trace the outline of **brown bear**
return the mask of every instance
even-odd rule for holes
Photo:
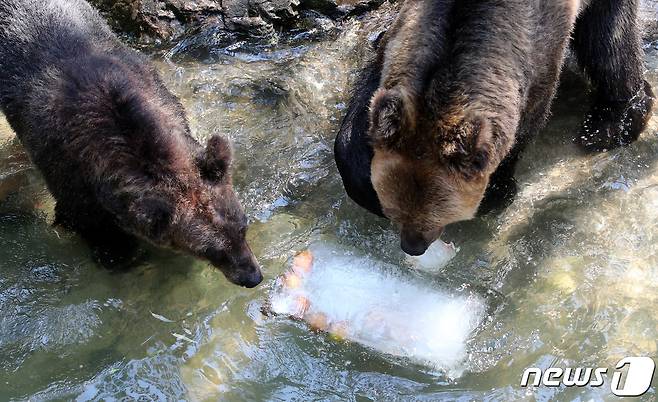
[[[220,136],[212,136],[204,149],[191,135],[183,108],[175,96],[168,91],[146,58],[121,44],[96,11],[83,0],[4,0],[0,5],[0,105],[7,119],[43,176],[56,201],[56,222],[77,231],[93,244],[111,241],[123,236],[136,236],[158,245],[186,252],[207,260],[219,268],[232,283],[252,288],[263,280],[260,268],[245,238],[247,220],[232,186],[230,169],[231,151],[228,142]]]
[[[636,19],[637,0],[565,0],[545,1],[509,0],[407,0],[390,28],[376,43],[377,55],[362,72],[335,143],[335,158],[347,192],[360,205],[377,214],[386,216],[400,228],[402,249],[408,254],[419,255],[441,234],[443,226],[472,217],[509,201],[517,189],[512,174],[520,153],[531,136],[541,128],[547,118],[570,41],[579,63],[594,87],[593,107],[577,139],[587,150],[603,150],[632,143],[645,127],[653,104],[652,88],[643,79],[643,57]]]

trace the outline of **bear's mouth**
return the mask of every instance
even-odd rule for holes
[[[247,288],[253,288],[259,285],[263,280],[263,276],[260,268],[256,267],[251,267],[244,269],[242,267],[238,267],[236,272],[234,271],[230,277],[228,275],[227,277],[233,284]]]
[[[239,262],[234,262],[223,250],[209,249],[204,252],[204,257],[215,267],[223,273],[227,280],[236,285],[248,288],[253,288],[262,282],[263,276],[260,268],[253,257],[243,259]]]
[[[440,237],[444,229],[443,227],[439,227],[431,232],[426,232],[424,233],[406,229],[402,229],[400,233],[400,246],[405,253],[412,256],[419,256],[424,254],[432,243]]]

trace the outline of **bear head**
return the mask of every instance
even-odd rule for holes
[[[186,252],[208,261],[221,270],[228,280],[240,286],[253,287],[259,284],[263,278],[259,265],[246,240],[248,222],[243,209],[233,189],[230,171],[231,161],[231,149],[227,140],[219,136],[213,136],[208,141],[206,149],[197,155],[195,161],[196,174],[186,175],[158,181],[153,188],[140,194],[130,205],[127,212],[131,222],[130,227],[140,236],[158,245]]]
[[[383,214],[399,227],[402,250],[411,255],[422,255],[432,242],[440,236],[444,227],[455,222],[472,218],[476,213],[498,159],[494,153],[494,139],[497,130],[495,122],[481,114],[467,108],[460,102],[452,102],[447,106],[426,105],[416,101],[416,97],[400,85],[392,88],[379,88],[371,99],[369,119],[369,135],[374,154],[371,166],[371,181],[382,206]]]

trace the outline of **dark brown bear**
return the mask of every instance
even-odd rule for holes
[[[514,167],[525,144],[543,125],[548,115],[570,40],[580,65],[591,80],[594,89],[593,108],[577,140],[588,150],[602,150],[632,143],[645,127],[653,104],[653,94],[649,84],[644,81],[641,44],[636,22],[637,0],[551,0],[407,0],[402,6],[398,18],[377,44],[378,54],[362,73],[335,144],[336,160],[348,194],[358,203],[373,212],[387,217],[400,227],[402,248],[407,254],[420,255],[439,236],[445,225],[470,218],[497,203],[503,203],[515,194]]]
[[[0,106],[33,161],[39,168],[56,200],[56,222],[77,231],[92,243],[113,241],[122,236],[134,235],[158,245],[183,251],[208,260],[219,268],[232,283],[249,287],[255,286],[263,280],[258,264],[245,239],[247,220],[232,187],[230,171],[231,151],[226,139],[213,136],[204,149],[191,135],[182,106],[163,84],[154,69],[145,58],[121,44],[98,14],[83,0],[3,0],[0,4]]]

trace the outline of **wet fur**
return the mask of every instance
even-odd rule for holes
[[[205,149],[191,136],[183,107],[162,83],[156,71],[145,57],[121,44],[98,14],[86,2],[79,0],[8,0],[0,4],[0,104],[7,119],[41,172],[56,201],[56,222],[77,231],[93,244],[114,243],[126,244],[121,238],[136,236],[161,246],[169,247],[211,260],[234,282],[252,285],[263,277],[244,238],[246,219],[232,188],[230,172],[231,153],[228,143],[220,137],[212,137]]]
[[[573,0],[551,1],[408,0],[401,7],[399,16],[376,46],[377,54],[361,73],[335,144],[336,160],[348,194],[364,208],[381,215],[383,203],[389,211],[386,215],[401,227],[410,226],[419,231],[472,216],[479,207],[481,213],[507,202],[516,191],[513,175],[515,165],[525,144],[545,124],[571,37],[574,52],[594,86],[593,115],[579,137],[587,149],[599,150],[627,144],[635,140],[646,124],[653,101],[652,89],[642,79],[642,55],[636,22],[637,2],[633,0],[610,2],[603,0],[580,1]],[[472,204],[474,197],[481,198],[467,212],[459,209]],[[602,135],[594,135],[599,128],[605,128]],[[615,129],[624,121],[624,130]],[[456,181],[463,185],[445,185]]]

